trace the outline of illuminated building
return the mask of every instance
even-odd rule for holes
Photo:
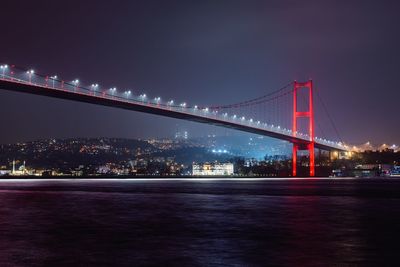
[[[232,163],[220,163],[214,162],[216,163],[193,164],[192,167],[192,175],[197,176],[210,176],[233,175],[234,171],[234,167]]]
[[[175,133],[175,139],[186,139],[184,140],[188,139],[188,132],[186,131],[182,132],[179,132]]]

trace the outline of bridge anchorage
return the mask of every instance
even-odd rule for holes
[[[142,92],[136,94],[134,89],[119,90],[115,87],[107,88],[95,83],[86,85],[77,79],[71,80],[64,80],[55,75],[42,75],[35,71],[17,67],[13,65],[0,65],[0,89],[88,103],[142,112],[167,117],[209,124],[275,138],[289,142],[293,145],[292,176],[298,176],[298,151],[307,150],[309,154],[309,176],[315,176],[315,149],[330,151],[349,151],[349,147],[341,142],[328,140],[315,136],[313,94],[313,84],[311,80],[304,82],[291,82],[284,86],[263,96],[233,104],[208,106],[190,105],[185,102],[177,104],[174,100],[163,101],[161,97],[152,98]],[[298,97],[306,89],[308,93],[308,103],[306,111],[299,111],[299,107],[305,102],[299,102]],[[308,120],[307,130],[301,129],[298,120],[304,118]]]

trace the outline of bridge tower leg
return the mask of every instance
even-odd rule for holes
[[[292,176],[295,177],[297,176],[297,157],[298,145],[295,143],[293,143],[292,160]]]
[[[315,154],[314,131],[314,120],[313,97],[313,85],[312,80],[305,82],[300,82],[294,81],[293,96],[293,119],[292,132],[294,137],[296,137],[297,131],[297,118],[304,117],[308,118],[309,125],[308,129],[309,133],[309,142],[307,146],[307,150],[309,151],[309,176],[311,177],[315,176]],[[308,101],[309,103],[308,107],[308,111],[297,111],[297,91],[301,88],[307,88],[309,93],[309,97]],[[297,176],[297,152],[299,149],[299,144],[293,142],[292,169],[292,176]]]

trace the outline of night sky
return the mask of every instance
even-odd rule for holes
[[[312,78],[326,104],[343,140],[353,144],[366,142],[400,144],[399,105],[400,101],[399,74],[400,51],[399,16],[400,5],[398,1],[213,1],[144,1],[1,1],[0,13],[1,17],[0,62],[30,67],[42,73],[57,74],[68,81],[77,78],[88,83],[97,82],[106,87],[133,88],[134,92],[174,99],[200,105],[231,103],[263,95],[294,79],[301,80]],[[51,137],[164,137],[171,136],[178,130],[188,130],[191,136],[199,136],[211,133],[223,134],[229,132],[209,126],[133,112],[43,97],[0,91],[0,108],[1,120],[0,143],[32,140]],[[329,138],[335,138],[335,133],[317,103],[317,117]]]

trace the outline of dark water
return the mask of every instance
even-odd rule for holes
[[[27,181],[0,181],[0,266],[264,266],[268,265],[301,266],[398,266],[400,251],[400,180],[318,180],[174,181],[134,181],[130,180],[76,181],[47,181],[43,180]]]

